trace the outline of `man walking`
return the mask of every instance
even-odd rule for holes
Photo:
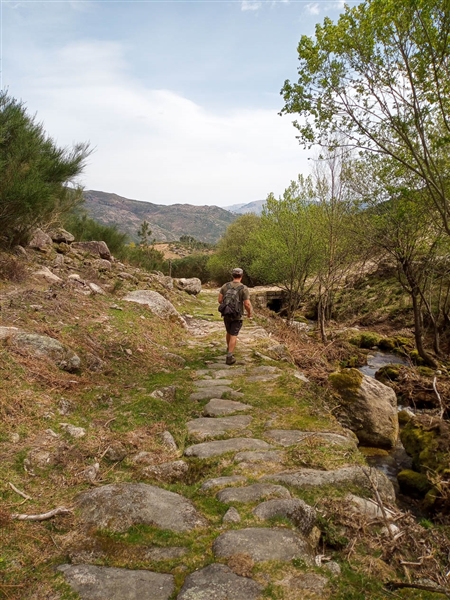
[[[226,365],[233,365],[236,361],[233,355],[239,332],[242,326],[244,308],[248,317],[252,318],[252,306],[249,297],[249,291],[247,287],[241,283],[244,271],[240,268],[234,268],[232,271],[233,280],[223,285],[218,295],[219,310],[222,314],[226,331],[227,350]]]

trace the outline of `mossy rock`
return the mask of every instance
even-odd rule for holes
[[[406,410],[402,410],[398,412],[398,417],[399,425],[403,427],[404,426],[412,419],[414,418],[410,411]]]
[[[424,366],[419,366],[417,369],[418,372],[421,376],[426,377],[433,377],[435,374],[435,370],[432,369],[432,368]]]
[[[406,495],[416,498],[424,498],[432,487],[426,475],[409,469],[404,469],[398,473],[397,478],[401,492]]]
[[[428,468],[435,470],[439,463],[437,450],[436,433],[432,430],[425,430],[421,424],[415,419],[410,419],[400,433],[400,438],[407,453],[412,457],[413,467],[419,471],[422,471]]]
[[[408,354],[412,362],[416,365],[422,366],[424,363],[423,359],[420,356],[417,350],[411,350]]]
[[[358,369],[352,368],[348,368],[350,369],[345,369],[339,372],[332,373],[329,377],[329,380],[335,389],[345,398],[345,392],[356,392],[360,387],[363,379],[363,375]]]
[[[375,378],[379,381],[383,383],[395,381],[399,380],[401,369],[401,365],[389,364],[384,366],[377,370],[375,374]]]
[[[379,335],[375,333],[368,332],[366,333],[362,333],[351,338],[349,340],[350,343],[359,347],[369,349],[375,346],[378,346],[381,339]]]

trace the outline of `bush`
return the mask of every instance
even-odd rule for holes
[[[124,246],[117,256],[120,260],[126,261],[135,266],[146,270],[150,272],[153,271],[160,271],[167,272],[168,265],[164,259],[163,253],[150,246],[143,248],[136,246]]]
[[[19,282],[23,281],[26,277],[26,270],[24,264],[16,258],[10,255],[0,255],[0,280],[5,281]]]
[[[35,118],[28,115],[23,104],[10,97],[4,92],[0,92],[0,246],[10,248],[16,245],[27,245],[34,228],[46,225],[71,209],[81,201],[81,189],[69,187],[82,171],[89,152],[86,144],[75,145],[72,150],[58,148],[53,141],[45,132],[41,124],[36,123]]]
[[[210,279],[210,273],[208,266],[209,255],[205,254],[192,254],[192,255],[172,261],[171,273],[172,277],[183,278],[189,278],[196,277],[200,279],[202,283],[207,283]]]
[[[64,227],[74,235],[76,241],[104,241],[107,245],[111,253],[118,256],[122,252],[124,252],[128,238],[127,234],[121,233],[118,229],[116,225],[104,225],[86,216],[86,214],[73,213],[68,216],[64,222]]]

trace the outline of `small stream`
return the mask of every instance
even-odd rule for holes
[[[398,492],[397,474],[404,469],[410,469],[412,464],[412,460],[406,452],[400,440],[398,440],[396,445],[391,451],[386,451],[374,448],[359,447],[360,451],[365,455],[368,464],[382,471],[393,483]],[[408,361],[404,358],[394,354],[377,351],[367,356],[367,365],[359,368],[360,371],[367,376],[374,377],[376,372],[382,367],[389,364],[396,364],[409,365]]]

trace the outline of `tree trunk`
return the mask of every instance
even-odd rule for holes
[[[436,368],[438,366],[436,361],[425,351],[423,344],[423,338],[422,317],[420,308],[418,300],[418,295],[412,290],[411,295],[413,307],[414,321],[414,331],[416,348],[420,357],[422,358],[426,365]]]

